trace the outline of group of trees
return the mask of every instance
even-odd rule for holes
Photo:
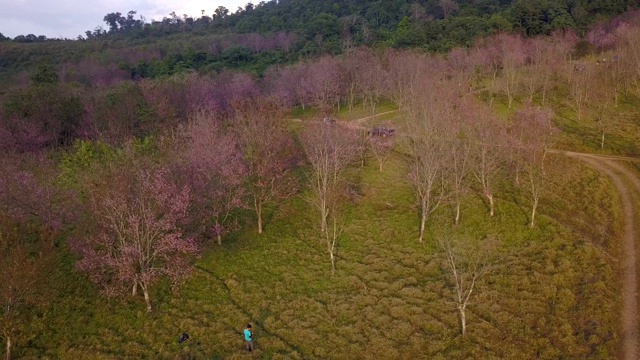
[[[572,32],[556,33],[549,37],[529,39],[505,34],[486,39],[469,49],[457,48],[443,56],[410,51],[353,49],[340,57],[326,56],[292,65],[269,68],[261,79],[237,72],[224,72],[211,77],[192,73],[158,79],[122,80],[84,87],[68,81],[50,66],[42,66],[32,75],[30,87],[6,94],[0,114],[0,145],[4,171],[0,179],[0,261],[16,266],[0,270],[1,283],[14,284],[0,293],[3,310],[3,332],[8,354],[29,306],[36,306],[42,282],[55,260],[54,239],[63,229],[72,232],[68,247],[78,259],[77,268],[87,273],[108,296],[143,293],[147,310],[152,310],[152,286],[165,276],[176,284],[188,274],[193,260],[212,240],[221,245],[225,236],[253,218],[259,234],[265,229],[265,212],[277,208],[280,201],[301,191],[294,170],[304,164],[310,203],[318,211],[320,233],[327,246],[333,273],[336,268],[336,249],[341,232],[341,214],[348,205],[344,172],[362,158],[368,145],[382,172],[384,161],[396,143],[406,139],[407,176],[415,195],[420,243],[429,237],[428,222],[434,211],[448,203],[455,208],[454,224],[462,222],[461,205],[471,190],[485,198],[489,216],[495,215],[497,179],[513,178],[531,198],[530,224],[532,228],[546,184],[545,159],[557,132],[547,105],[551,91],[568,93],[567,105],[576,110],[576,123],[596,123],[604,141],[619,95],[640,96],[639,51],[637,13],[589,33],[590,45],[599,50],[599,61],[572,60],[582,43]],[[290,108],[314,106],[322,116],[359,103],[373,112],[383,97],[397,103],[404,118],[396,138],[382,140],[329,121],[308,122],[297,137],[282,118]],[[522,102],[522,107],[507,119],[498,117],[491,107],[498,97],[509,107]],[[466,304],[473,289],[458,288],[458,303],[463,330]],[[458,279],[453,249],[444,245],[449,267]],[[63,151],[58,164],[39,159],[49,151]]]
[[[533,3],[524,1],[485,1],[481,2],[465,0],[377,1],[357,1],[322,3],[299,1],[270,1],[238,8],[234,13],[221,6],[214,10],[211,15],[206,15],[207,10],[202,10],[202,16],[198,18],[173,12],[162,20],[145,23],[143,18],[134,20],[135,11],[130,11],[126,17],[119,12],[107,14],[103,20],[110,26],[108,30],[87,31],[87,38],[92,38],[128,34],[135,37],[152,36],[156,33],[226,31],[242,33],[272,33],[280,31],[295,33],[305,40],[304,49],[315,51],[338,51],[342,48],[390,41],[399,46],[427,46],[434,49],[451,47],[446,42],[460,44],[467,43],[478,36],[483,36],[497,30],[518,30],[528,35],[548,34],[554,30],[571,28],[583,32],[595,16],[610,16],[619,14],[638,4],[632,1],[618,0],[609,2],[591,1],[568,3],[561,1],[541,1]]]
[[[21,337],[25,337],[24,329],[32,322],[37,322],[48,295],[44,290],[56,268],[59,244],[58,237],[68,223],[75,219],[75,212],[66,192],[49,182],[49,177],[55,176],[51,162],[40,156],[32,156],[18,160],[3,155],[0,160],[4,170],[0,176],[0,263],[0,284],[0,336],[4,339],[7,358],[11,358],[12,349]]]
[[[555,30],[568,29],[584,32],[594,20],[617,15],[637,6],[637,2],[629,0],[601,1],[595,0],[572,2],[553,0],[531,2],[521,1],[422,0],[418,1],[397,0],[391,1],[339,1],[323,3],[298,0],[294,1],[264,1],[254,5],[249,3],[233,12],[222,6],[215,9],[203,9],[200,17],[172,12],[162,19],[149,21],[135,11],[107,13],[103,19],[107,27],[98,26],[78,36],[77,40],[126,39],[130,40],[162,38],[174,34],[192,34],[247,33],[270,34],[281,32],[294,35],[301,40],[297,50],[303,54],[339,53],[356,46],[392,45],[398,47],[410,47],[419,46],[432,50],[445,51],[455,46],[470,45],[475,39],[500,31],[517,31],[530,36],[550,33]],[[6,40],[21,43],[62,41],[28,33],[11,39],[0,36],[0,41]]]
[[[552,122],[553,112],[527,102],[513,117],[511,124],[497,117],[492,109],[480,103],[469,88],[461,88],[457,86],[460,76],[465,77],[464,73],[448,74],[447,67],[455,73],[455,69],[437,59],[421,58],[421,54],[403,58],[403,62],[421,66],[418,75],[400,80],[398,87],[409,90],[402,93],[400,103],[404,104],[406,115],[406,128],[409,144],[410,165],[409,180],[413,187],[420,216],[419,241],[423,242],[427,222],[431,213],[447,200],[455,207],[455,225],[459,222],[462,195],[472,188],[485,197],[490,217],[495,215],[495,195],[496,177],[508,169],[513,169],[518,183],[520,167],[524,168],[531,186],[532,199],[531,226],[533,226],[541,189],[544,187],[544,156],[553,143],[556,130]],[[470,72],[466,76],[474,76]]]

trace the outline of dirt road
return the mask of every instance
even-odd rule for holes
[[[640,161],[638,158],[631,158],[599,155],[570,152],[553,151],[582,160],[595,169],[610,177],[621,196],[625,219],[623,239],[623,257],[621,261],[623,268],[623,287],[622,291],[623,299],[622,319],[623,331],[623,347],[625,360],[638,360],[638,295],[637,270],[638,270],[635,241],[638,237],[636,225],[640,211],[637,201],[640,196],[640,180],[638,176],[620,164],[619,161]],[[637,197],[634,203],[634,193]]]

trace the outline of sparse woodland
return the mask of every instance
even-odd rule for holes
[[[324,55],[266,68],[261,77],[235,70],[188,72],[152,78],[136,77],[91,58],[59,66],[44,64],[0,94],[0,336],[6,358],[142,358],[405,359],[547,359],[570,358],[608,359],[621,357],[621,235],[624,222],[619,196],[608,177],[555,150],[640,157],[640,13],[630,12],[594,27],[581,38],[569,29],[533,38],[503,32],[441,54],[412,50],[354,47],[339,55]],[[243,354],[241,331],[248,321],[255,325],[257,355]],[[394,127],[392,137],[374,137],[371,130],[377,126]],[[183,331],[191,336],[183,345],[176,341]]]

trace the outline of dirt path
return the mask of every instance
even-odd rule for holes
[[[358,119],[345,121],[339,121],[345,126],[355,130],[370,130],[370,128],[363,125],[364,122],[371,119],[388,114],[394,113],[400,111],[398,110],[392,110],[380,113],[379,113],[369,116],[363,117]]]
[[[624,360],[638,360],[638,336],[639,332],[638,325],[637,260],[635,242],[637,238],[636,225],[638,207],[634,207],[633,192],[640,196],[640,179],[632,172],[613,160],[640,161],[640,159],[569,152],[553,151],[557,153],[563,153],[568,156],[580,159],[599,171],[610,177],[620,194],[624,211],[625,221],[623,240],[623,251],[624,259],[622,259],[623,271],[623,304],[622,315]]]

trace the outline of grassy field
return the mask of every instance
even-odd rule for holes
[[[14,354],[23,358],[107,359],[143,358],[168,359],[529,359],[587,358],[600,359],[617,358],[619,348],[620,287],[617,260],[620,250],[617,240],[622,224],[619,200],[608,178],[571,159],[554,154],[549,169],[551,180],[543,198],[537,228],[528,229],[529,200],[505,173],[497,188],[497,215],[491,219],[482,197],[470,192],[465,198],[461,225],[453,225],[453,209],[448,203],[440,207],[429,222],[426,242],[418,244],[418,216],[406,177],[407,165],[402,154],[394,153],[381,173],[374,159],[348,174],[354,194],[343,218],[343,231],[338,244],[337,273],[332,276],[326,245],[319,236],[317,215],[300,194],[269,213],[264,234],[257,235],[252,224],[226,239],[222,247],[214,246],[200,259],[190,279],[174,292],[167,283],[151,290],[156,311],[146,314],[142,297],[125,302],[104,300],[84,276],[73,269],[72,259],[65,257],[48,292],[52,303],[31,326],[31,334],[17,342]],[[450,274],[445,271],[440,240],[454,238],[482,241],[488,236],[496,237],[500,244],[492,271],[482,278],[469,303],[467,335],[461,336]],[[242,328],[249,322],[254,326],[257,351],[250,354],[243,350]],[[339,113],[340,119],[358,119],[362,114]],[[191,338],[180,345],[177,341],[183,331]],[[393,110],[392,106],[381,106],[379,112]],[[397,113],[384,119],[398,122]]]

